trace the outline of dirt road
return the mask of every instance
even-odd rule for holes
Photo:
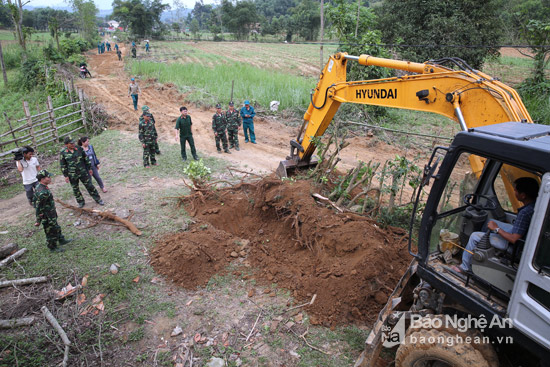
[[[241,148],[239,152],[234,151],[230,154],[217,154],[211,126],[211,120],[215,110],[202,110],[185,102],[185,95],[180,94],[174,85],[161,85],[152,80],[137,80],[141,88],[138,111],[134,111],[131,99],[127,93],[130,76],[124,70],[124,63],[118,61],[115,52],[110,52],[99,55],[91,52],[86,55],[93,79],[79,80],[78,86],[83,88],[88,97],[105,106],[108,113],[113,116],[110,128],[137,132],[137,122],[143,105],[149,106],[155,117],[160,141],[179,143],[174,137],[174,126],[179,113],[179,106],[188,106],[193,122],[193,133],[196,147],[199,155],[212,155],[226,160],[237,166],[258,171],[270,172],[277,168],[279,161],[285,158],[289,151],[289,142],[297,133],[297,129],[288,127],[275,119],[264,119],[260,117],[255,119],[255,129],[258,145],[245,144],[241,129],[239,140]],[[369,161],[384,161],[399,153],[396,147],[377,141],[373,138],[356,137],[349,140],[351,144],[342,154],[342,165],[347,168],[354,166],[358,160]],[[126,55],[126,49],[122,47],[122,54]]]

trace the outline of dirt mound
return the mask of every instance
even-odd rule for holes
[[[317,293],[316,302],[307,308],[313,324],[330,325],[353,322],[373,321],[411,259],[407,251],[404,231],[396,228],[380,229],[373,220],[350,213],[337,213],[316,203],[310,194],[316,190],[308,181],[285,182],[272,178],[267,178],[254,184],[243,184],[207,195],[194,195],[189,198],[188,208],[199,222],[189,231],[171,235],[159,241],[152,254],[152,263],[156,270],[183,287],[194,287],[204,285],[213,274],[225,268],[229,261],[240,258],[243,263],[256,270],[255,278],[277,284],[292,291],[298,302],[307,302]]]

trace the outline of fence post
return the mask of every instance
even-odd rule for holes
[[[4,115],[10,129],[11,134],[14,140],[15,140],[14,144],[15,142],[16,147],[19,147],[17,140],[14,139],[16,139],[15,134],[13,131],[13,129],[9,118],[6,112],[4,112]]]
[[[81,106],[81,110],[82,120],[84,126],[86,130],[88,130],[87,125],[85,110],[85,106],[84,99],[83,90],[79,88],[78,93],[79,97]]]
[[[70,79],[71,87],[71,101],[72,99],[72,95],[74,92],[76,96],[77,92],[74,85],[74,78],[71,77]]]
[[[25,101],[23,101],[24,111],[27,121],[27,123],[30,129],[29,128],[29,133],[31,137],[33,146],[36,147],[36,138],[34,134],[34,130],[33,125],[32,118],[29,107],[28,103]]]
[[[50,95],[47,98],[47,102],[48,114],[50,122],[50,125],[53,131],[54,139],[55,137],[56,142],[58,142],[58,132],[56,124],[55,116],[52,99]]]

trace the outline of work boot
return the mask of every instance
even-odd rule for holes
[[[227,149],[223,151],[226,152],[224,153],[231,154],[231,152]]]
[[[253,144],[257,144],[257,142],[256,141],[252,141]]]
[[[230,147],[229,145],[229,149],[234,149],[235,148],[232,144]]]
[[[222,150],[221,149],[217,149],[217,150],[218,153],[222,153]]]
[[[187,161],[187,157],[182,157],[183,162],[184,161]]]
[[[60,239],[59,240],[59,245],[65,245],[73,241],[72,239],[67,239],[63,237]]]
[[[79,204],[78,202],[78,207],[81,208],[83,208],[85,206],[85,202],[80,202]]]
[[[50,247],[50,251],[53,252],[60,253],[58,252],[62,252],[66,251],[62,248],[55,246],[57,247]]]
[[[193,158],[196,162],[197,160],[198,162],[199,158],[198,156],[194,156]]]
[[[238,146],[236,147],[235,148],[236,151],[240,151],[240,149]]]
[[[103,200],[99,200],[98,202],[97,200],[97,204],[101,205],[101,206],[105,205],[104,201]]]

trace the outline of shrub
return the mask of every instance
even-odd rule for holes
[[[45,67],[45,61],[41,59],[35,58],[29,58],[22,63],[17,80],[17,84],[26,90],[29,91],[37,86],[46,84]]]

